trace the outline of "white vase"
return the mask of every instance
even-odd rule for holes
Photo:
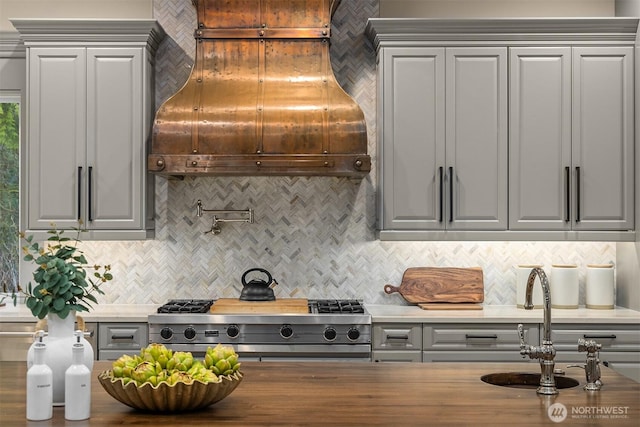
[[[51,368],[53,376],[52,388],[53,390],[53,406],[64,406],[65,400],[65,372],[72,363],[72,351],[73,345],[76,340],[74,333],[76,317],[75,312],[72,312],[64,319],[54,314],[50,314],[47,318],[48,332],[43,341],[47,344],[47,348],[45,358],[45,364]],[[91,370],[93,366],[94,353],[91,344],[82,337],[81,341],[84,345],[84,364]],[[28,349],[27,360],[27,367],[30,368],[33,363],[34,357],[34,344]]]

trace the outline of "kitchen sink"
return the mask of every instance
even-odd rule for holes
[[[530,373],[507,372],[503,373],[494,373],[481,376],[482,381],[489,384],[506,387],[534,389],[539,387],[541,373]],[[575,387],[579,385],[579,381],[569,377],[561,376],[554,376],[557,389],[562,389]]]

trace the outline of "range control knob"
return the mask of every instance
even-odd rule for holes
[[[172,332],[171,328],[162,328],[161,332],[160,330],[160,336],[163,337],[161,338],[166,340],[171,339],[172,335],[173,337],[173,330]]]
[[[226,333],[229,338],[237,338],[240,332],[239,326],[235,324],[232,324],[227,327]]]
[[[360,332],[356,327],[352,327],[348,330],[347,335],[348,339],[352,341],[356,341],[360,336]]]
[[[291,326],[292,325],[285,325],[287,324],[280,326],[280,334],[282,338],[288,339],[292,337],[293,335],[293,330]]]
[[[333,341],[336,339],[337,335],[337,334],[336,330],[332,327],[328,327],[324,329],[323,335],[324,339],[328,341]]]
[[[196,330],[192,327],[187,327],[184,332],[185,339],[192,340],[196,337]]]

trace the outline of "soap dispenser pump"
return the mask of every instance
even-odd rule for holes
[[[34,358],[33,365],[27,370],[26,419],[33,421],[38,421],[51,419],[53,415],[53,397],[52,380],[53,376],[51,368],[45,364],[46,345],[43,341],[44,331],[41,330],[37,332],[37,340],[34,346]]]
[[[73,345],[72,350],[72,363],[65,373],[65,420],[84,420],[90,418],[91,396],[91,371],[84,363],[84,346],[81,341],[82,331],[75,331],[76,341]]]

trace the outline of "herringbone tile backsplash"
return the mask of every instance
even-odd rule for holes
[[[442,242],[382,242],[375,239],[375,202],[376,180],[375,168],[376,102],[375,52],[363,34],[367,19],[378,15],[378,0],[348,0],[341,3],[333,19],[332,62],[336,76],[346,91],[352,95],[364,110],[369,130],[369,150],[374,162],[373,172],[363,180],[322,177],[211,177],[187,178],[183,181],[156,179],[156,240],[140,242],[87,242],[83,248],[92,261],[112,264],[115,280],[109,283],[102,303],[163,303],[172,298],[238,297],[241,289],[240,277],[248,268],[261,267],[270,271],[279,284],[275,290],[277,297],[339,298],[360,298],[369,303],[403,303],[399,295],[387,296],[383,291],[384,283],[399,284],[405,268],[419,266],[481,266],[485,272],[485,304],[515,304],[515,264],[538,263],[548,267],[553,263],[575,263],[583,267],[588,263],[615,262],[615,245],[610,243]],[[168,34],[157,55],[157,106],[181,87],[189,74],[194,52],[195,11],[190,0],[155,0],[155,16]],[[235,223],[222,225],[222,233],[215,236],[202,233],[211,227],[210,217],[196,218],[196,202],[200,198],[207,209],[255,209],[255,224]],[[581,267],[581,284],[585,273]]]

